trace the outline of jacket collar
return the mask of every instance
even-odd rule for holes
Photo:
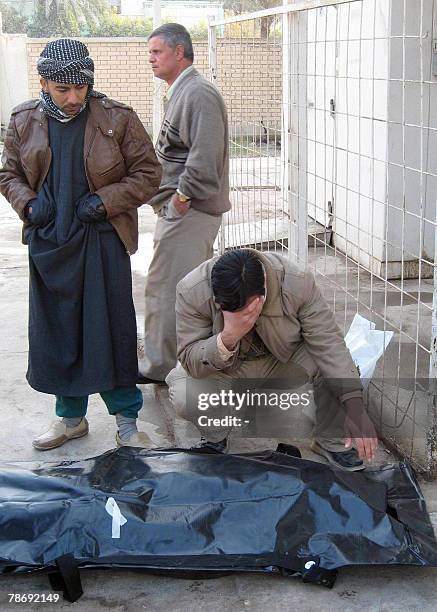
[[[106,112],[105,105],[107,103],[106,98],[95,98],[91,97],[88,102],[88,110],[90,122],[94,127],[100,127],[101,131],[110,136],[113,134],[113,127],[109,117],[111,116]],[[31,115],[32,119],[47,123],[47,118],[43,110],[42,104],[40,102],[35,103],[35,107],[32,111]]]
[[[91,121],[90,123],[95,127],[99,127],[101,131],[107,135],[112,136],[113,134],[113,127],[112,123],[110,119],[110,115],[107,111],[105,107],[107,103],[107,98],[95,98],[91,97],[88,102],[88,110],[90,117]]]
[[[43,111],[43,106],[39,100],[35,100],[31,102],[34,102],[33,107],[29,116],[29,119],[36,120],[40,122],[41,122],[47,119],[46,115]]]
[[[176,79],[168,89],[166,94],[165,97],[167,101],[169,101],[174,93],[178,88],[179,83],[187,76],[195,70],[194,66],[190,65],[181,72]]]
[[[281,288],[278,276],[278,273],[273,264],[267,256],[260,252],[254,249],[248,249],[256,255],[263,265],[266,273],[266,299],[260,316],[280,317],[283,316],[283,312],[281,302]]]

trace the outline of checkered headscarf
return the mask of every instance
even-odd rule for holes
[[[79,85],[84,84],[89,85],[87,96],[80,112],[86,108],[89,98],[94,97],[100,98],[105,96],[93,89],[94,79],[94,63],[85,44],[77,40],[71,39],[60,39],[48,42],[41,54],[37,64],[37,69],[42,78],[59,83]],[[40,94],[40,98],[45,114],[65,123],[75,118],[64,114],[56,105],[50,95],[42,90]]]
[[[71,39],[61,39],[48,42],[46,46],[42,52],[37,64],[38,72],[42,77],[59,83],[72,84],[84,84],[93,85],[94,81],[94,63],[89,54],[87,46],[83,43],[77,40]]]

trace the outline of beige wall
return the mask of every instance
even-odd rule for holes
[[[218,67],[218,85],[225,98],[230,116],[230,124],[234,130],[241,130],[244,134],[263,135],[259,121],[263,120],[264,126],[280,130],[281,124],[282,100],[282,45],[265,41],[251,40],[245,42],[238,40],[225,40],[217,44]],[[273,138],[273,132],[268,135]]]
[[[281,103],[273,104],[273,100],[281,100],[281,45],[273,45],[258,41],[242,43],[238,40],[218,42],[218,85],[224,96],[228,105],[233,125],[250,134],[262,118],[267,125],[279,127]],[[152,102],[153,86],[152,75],[147,60],[147,40],[142,38],[90,39],[84,39],[95,62],[96,68],[96,80],[95,87],[109,96],[133,106],[143,122],[149,129],[152,124]],[[37,58],[47,41],[43,39],[28,39],[27,48],[30,98],[37,97],[39,93],[39,82],[36,67]],[[207,77],[208,71],[208,46],[206,42],[196,42],[194,46],[196,67]],[[275,65],[275,74],[270,70]],[[276,112],[272,115],[273,106]]]
[[[146,47],[146,39],[122,39],[116,42],[112,39],[88,39],[86,43],[94,60],[96,72],[95,88],[111,97],[133,106],[146,126],[150,126],[152,122],[152,105],[153,85],[151,71],[147,64]],[[39,79],[36,69],[37,59],[47,41],[43,39],[29,39],[28,46],[29,93],[31,98],[39,96]]]

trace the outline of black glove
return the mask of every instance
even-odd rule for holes
[[[106,212],[101,199],[97,194],[88,193],[78,200],[76,206],[76,214],[80,221],[84,223],[93,223],[105,220],[106,216]]]
[[[26,218],[29,222],[31,224],[38,227],[43,227],[49,224],[56,216],[56,208],[53,203],[51,198],[43,187],[37,195],[38,196],[30,201],[29,202],[26,207],[27,211]]]

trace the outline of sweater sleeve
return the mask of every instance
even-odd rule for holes
[[[179,178],[179,189],[187,196],[200,200],[205,200],[219,193],[224,166],[225,154],[225,118],[224,109],[216,93],[208,90],[202,92],[201,96],[184,115],[185,126],[181,131],[181,137],[185,140],[189,150],[184,169]]]

